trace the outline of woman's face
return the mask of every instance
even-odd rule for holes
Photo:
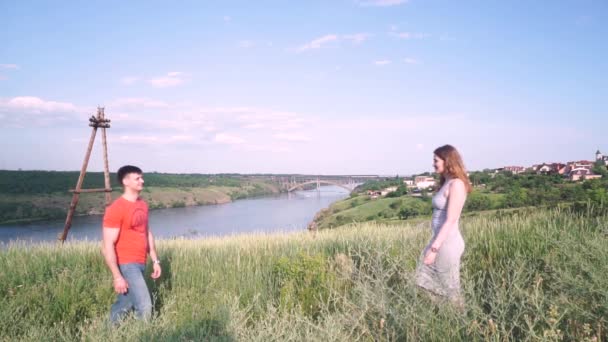
[[[439,174],[443,174],[445,170],[445,161],[440,158],[436,155],[434,155],[433,158],[433,166],[435,170],[435,172]]]

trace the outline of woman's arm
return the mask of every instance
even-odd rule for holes
[[[440,249],[444,241],[457,226],[466,198],[466,189],[463,181],[459,179],[456,179],[450,184],[447,202],[448,202],[447,209],[447,217],[445,222],[440,229],[439,233],[432,245],[433,248]]]

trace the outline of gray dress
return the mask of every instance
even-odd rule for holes
[[[447,216],[447,204],[448,200],[445,195],[445,191],[449,188],[449,184],[455,180],[447,180],[441,188],[432,198],[433,213],[432,216],[432,238],[423,251],[417,268],[416,277],[416,284],[438,295],[446,297],[451,300],[460,302],[462,300],[460,290],[460,265],[461,257],[464,251],[464,242],[458,226],[447,236],[442,245],[438,250],[434,264],[429,265],[425,265],[423,261],[424,257],[437,237],[442,226],[446,222]]]

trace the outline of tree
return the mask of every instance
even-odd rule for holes
[[[608,170],[603,160],[597,160],[594,165],[592,169],[592,173],[593,172],[596,174],[602,175],[602,177],[608,177]]]

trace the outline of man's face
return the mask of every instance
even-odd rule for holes
[[[128,173],[123,179],[123,184],[125,187],[130,189],[134,191],[142,191],[144,182],[143,175],[144,174],[132,173]]]

